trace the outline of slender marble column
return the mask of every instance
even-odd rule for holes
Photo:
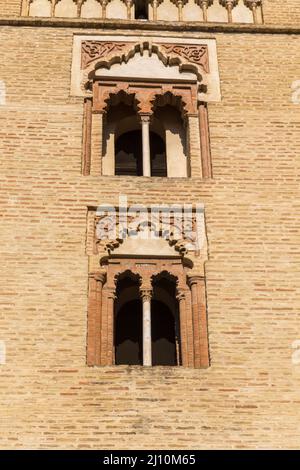
[[[151,171],[150,150],[150,115],[141,115],[142,129],[142,137],[143,159],[143,176],[151,177]]]
[[[55,15],[55,9],[57,1],[58,0],[51,0],[51,17],[54,17]]]
[[[207,8],[208,10],[208,0],[200,0],[200,5],[202,9],[203,15],[203,21],[206,22],[208,21]]]
[[[153,20],[156,21],[157,21],[157,12],[158,4],[158,0],[153,0]]]
[[[258,8],[261,4],[261,0],[247,0],[245,3],[251,10],[252,11],[254,24],[258,24]]]
[[[152,349],[151,326],[151,301],[152,291],[148,289],[144,291],[142,288],[141,293],[143,308],[143,366],[152,366]]]
[[[235,4],[234,0],[226,0],[226,6],[228,13],[228,22],[231,23],[233,22],[232,14],[232,10]]]
[[[127,12],[127,19],[131,20],[129,19],[131,19],[132,3],[133,4],[132,0],[126,0]]]
[[[178,9],[178,20],[181,21],[183,20],[183,0],[179,0],[177,1]]]
[[[79,18],[81,17],[81,13],[83,2],[85,0],[78,0],[77,3],[77,17]]]
[[[101,0],[100,2],[102,6],[102,19],[106,19],[106,9],[108,1],[106,0]]]

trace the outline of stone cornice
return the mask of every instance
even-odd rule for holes
[[[111,30],[115,32],[123,30],[139,32],[145,31],[154,32],[158,31],[160,32],[213,33],[267,34],[292,34],[296,35],[300,34],[300,26],[284,25],[268,25],[213,23],[180,22],[152,21],[147,22],[126,20],[107,20],[72,18],[48,18],[26,17],[2,17],[0,20],[0,26],[56,28],[65,28],[103,30]]]

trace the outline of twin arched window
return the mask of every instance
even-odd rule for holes
[[[123,102],[122,97],[118,96],[112,102],[108,109],[104,129],[103,173],[121,176],[127,175],[132,176],[185,177],[189,174],[186,144],[186,129],[180,112],[176,107],[166,104],[157,107],[151,115],[147,116],[148,122],[146,123],[149,140],[146,144],[149,155],[145,155],[145,136],[142,130],[143,125],[142,120],[133,103],[128,100]],[[148,170],[145,171],[145,160],[148,161]]]
[[[173,280],[163,277],[158,277],[154,280],[151,303],[151,339],[152,365],[176,366],[181,364],[180,341],[179,309],[176,297],[176,286]],[[126,364],[131,365],[143,365],[143,309],[138,280],[126,275],[120,278],[117,284],[115,306],[114,310],[115,334],[115,361],[116,365]]]

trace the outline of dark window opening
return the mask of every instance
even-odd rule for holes
[[[180,329],[178,303],[176,299],[176,284],[174,280],[163,277],[157,276],[153,283],[153,297],[151,303],[151,327],[152,349],[152,366],[175,366],[181,364],[180,340],[179,331]],[[120,277],[117,286],[115,308],[115,365],[143,365],[143,309],[142,302],[139,291],[139,281],[137,277],[125,274]]]
[[[115,175],[143,176],[142,145],[142,134],[141,130],[136,130],[134,131],[130,131],[123,134],[116,140],[115,147]],[[157,134],[151,131],[150,136],[151,172],[151,176],[156,176],[167,177],[166,145],[163,139]]]
[[[118,282],[117,289],[117,299],[115,305],[115,363],[118,365],[124,364],[131,365],[142,365],[143,361],[142,354],[143,354],[142,335],[142,302],[139,293],[138,281],[129,277],[125,277]]]
[[[155,300],[153,300],[151,304],[151,322],[152,344],[152,365],[166,365],[173,366],[177,365],[176,343],[175,334],[175,319],[173,314],[169,308],[162,302]]]
[[[148,1],[144,0],[136,0],[135,5],[135,19],[142,20],[147,20],[149,19],[148,8]]]
[[[135,131],[130,131],[123,134],[117,139],[115,146],[115,174],[119,175],[142,176],[143,172],[142,159],[142,133],[139,129]]]
[[[176,278],[165,273],[155,277],[153,284],[153,298],[151,304],[152,353],[152,365],[172,366],[181,365],[180,334],[179,308],[176,296]]]
[[[125,304],[120,310],[117,315],[116,320],[115,352],[115,363],[118,365],[124,364],[131,365],[142,365],[142,308],[142,304],[141,300],[134,300]]]

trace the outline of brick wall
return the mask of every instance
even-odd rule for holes
[[[60,28],[2,27],[0,31],[0,79],[6,83],[6,105],[0,106],[1,207],[0,339],[6,341],[7,363],[0,366],[0,393],[3,413],[0,422],[0,448],[194,448],[299,447],[300,429],[299,389],[300,385],[300,366],[292,363],[292,342],[300,338],[299,222],[300,192],[299,188],[300,106],[291,102],[291,83],[300,79],[300,36],[252,34],[204,34],[217,39],[223,102],[209,105],[214,180],[205,182],[199,179],[171,179],[147,178],[81,176],[82,100],[69,97],[73,30]],[[181,368],[144,368],[124,367],[86,368],[87,279],[88,267],[85,253],[86,207],[104,202],[118,203],[118,192],[129,195],[129,202],[205,202],[210,259],[206,266],[211,366],[208,370],[189,370]],[[96,34],[102,31],[84,30]]]

